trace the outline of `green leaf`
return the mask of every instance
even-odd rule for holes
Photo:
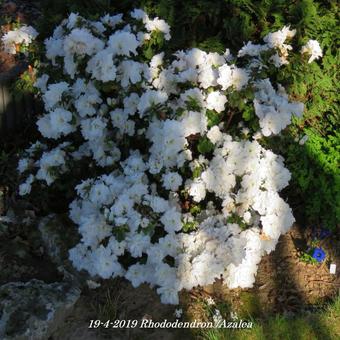
[[[202,171],[202,170],[201,166],[198,166],[194,168],[192,178],[193,176],[193,179],[197,178],[201,175]]]
[[[220,114],[213,110],[206,110],[206,114],[208,121],[208,127],[211,128],[211,127],[219,124],[222,118]]]
[[[187,222],[183,223],[182,230],[185,232],[189,232],[193,231],[197,229],[198,223],[194,221],[190,222]]]
[[[253,106],[246,106],[242,114],[242,118],[246,121],[249,121],[255,117],[254,110]]]
[[[144,49],[143,53],[146,59],[151,60],[154,54],[154,52],[151,44],[149,44],[146,49]]]
[[[198,150],[201,154],[205,154],[210,152],[214,149],[214,145],[207,137],[204,137],[200,138],[197,148]]]

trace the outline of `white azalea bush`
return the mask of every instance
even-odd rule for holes
[[[40,184],[40,190],[53,185],[60,179],[67,181],[67,176],[79,165],[88,174],[75,188],[76,197],[70,205],[70,218],[78,227],[81,240],[68,254],[75,267],[100,278],[125,277],[136,287],[144,282],[156,287],[163,303],[178,304],[178,291],[212,283],[220,277],[231,288],[252,286],[261,257],[275,249],[280,235],[288,231],[294,221],[291,208],[278,194],[290,181],[290,172],[285,168],[283,158],[260,145],[258,137],[276,135],[290,124],[293,115],[302,116],[304,104],[291,101],[281,84],[273,84],[263,71],[286,64],[292,47],[288,44],[295,32],[287,27],[266,36],[262,45],[247,43],[235,58],[228,50],[223,54],[205,52],[196,48],[177,52],[168,59],[163,52],[151,55],[158,43],[170,39],[169,25],[159,18],[151,19],[142,10],[135,10],[125,19],[122,15],[104,16],[98,21],[89,21],[73,13],[55,29],[53,36],[45,41],[46,57],[35,85],[41,93],[46,112],[37,122],[38,128],[44,138],[31,146],[20,161],[18,169],[25,179],[19,189],[21,195],[29,194],[33,185]],[[240,121],[238,127],[230,125],[230,119],[245,107],[253,109],[253,118]]]

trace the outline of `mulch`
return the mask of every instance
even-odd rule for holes
[[[338,295],[340,291],[340,239],[339,234],[332,234],[320,244],[328,256],[321,264],[309,264],[301,260],[302,250],[312,239],[312,232],[310,228],[303,228],[295,225],[289,232],[281,237],[275,251],[263,257],[259,266],[254,287],[250,289],[228,289],[221,280],[217,280],[213,285],[195,288],[190,292],[184,294],[184,300],[188,309],[195,308],[197,299],[203,300],[210,296],[216,301],[227,301],[233,306],[240,304],[245,296],[256,302],[261,309],[257,316],[263,317],[275,313],[280,313],[288,315],[292,315],[298,312],[311,311],[322,307]],[[337,268],[336,274],[330,274],[329,269],[330,262],[336,264]]]

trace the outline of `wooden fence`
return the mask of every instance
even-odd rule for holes
[[[36,100],[32,94],[15,93],[12,88],[14,82],[25,67],[23,64],[19,64],[8,72],[0,74],[0,137],[4,136],[8,137],[12,134],[25,128],[34,118],[38,112],[41,112],[41,104]]]

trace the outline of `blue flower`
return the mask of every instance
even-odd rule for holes
[[[315,248],[313,252],[313,253],[312,257],[317,261],[320,263],[325,259],[326,255],[326,254],[323,250],[322,248]]]

